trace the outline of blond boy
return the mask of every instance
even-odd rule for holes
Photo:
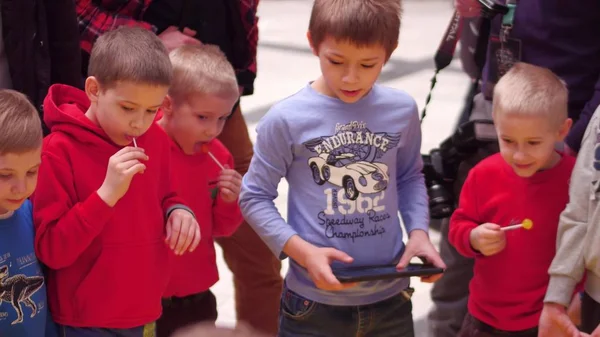
[[[41,162],[42,132],[41,122],[38,113],[25,95],[11,90],[0,90],[0,286],[1,290],[0,311],[3,315],[0,321],[0,330],[3,336],[56,336],[56,328],[52,323],[47,306],[47,289],[42,266],[34,252],[34,229],[31,203],[28,199],[36,187],[39,167]]]
[[[219,280],[213,238],[231,236],[243,220],[237,201],[241,184],[241,175],[233,169],[234,164],[232,155],[216,137],[220,134],[239,96],[238,87],[234,70],[218,47],[209,45],[196,46],[183,46],[171,52],[170,57],[174,72],[173,82],[162,110],[164,114],[158,123],[170,138],[171,162],[174,177],[177,181],[177,193],[190,202],[189,206],[198,217],[203,238],[195,252],[176,258],[163,303],[163,314],[157,323],[158,337],[168,337],[179,328],[193,323],[205,321],[214,324],[217,318],[217,308],[215,296],[209,289]]]
[[[471,170],[462,190],[458,208],[451,218],[449,236],[450,243],[463,255],[475,259],[474,276],[470,284],[469,312],[465,318],[459,337],[515,336],[538,337],[537,328],[549,279],[547,272],[555,252],[558,219],[568,200],[569,178],[576,159],[555,150],[556,145],[565,139],[572,122],[567,116],[567,89],[563,82],[548,69],[519,62],[501,79],[494,89],[493,112],[494,122],[499,139],[500,153],[487,158]],[[534,224],[531,228],[518,227],[529,222]],[[517,229],[505,228],[516,224]]]

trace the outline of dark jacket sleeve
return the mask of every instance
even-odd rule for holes
[[[570,148],[576,152],[579,152],[584,134],[592,116],[600,104],[600,77],[595,86],[594,92],[590,100],[587,102],[577,120],[574,124],[569,133],[565,141]]]
[[[81,68],[81,60],[80,39],[74,0],[45,0],[45,5],[48,36],[48,45],[51,64],[50,80],[51,84],[60,83],[82,88],[83,84],[83,80]]]

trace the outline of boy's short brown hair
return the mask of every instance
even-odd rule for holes
[[[217,46],[211,45],[184,45],[172,51],[169,55],[173,69],[173,81],[168,94],[175,99],[185,98],[188,94],[197,94],[216,95],[222,97],[232,97],[237,98],[239,95],[239,89],[234,69],[227,59],[225,55]]]
[[[328,35],[337,40],[347,40],[359,46],[363,46],[375,44],[380,44],[386,49],[388,59],[398,43],[402,9],[401,0],[315,0],[312,10],[309,26],[309,32],[311,36],[313,47],[317,49]]]
[[[7,89],[0,89],[0,154],[3,155],[9,153],[22,153],[38,149],[42,144],[43,136],[41,120],[37,111],[25,95],[16,91]]]
[[[109,88],[120,81],[128,81],[136,83],[163,86],[170,86],[172,78],[172,71],[167,50],[162,42],[153,32],[137,27],[130,27],[122,26],[100,36],[95,42],[91,52],[88,70],[88,76],[94,76],[103,88]]]
[[[516,64],[499,80],[494,89],[493,106],[493,113],[494,119],[500,113],[506,113],[524,115],[534,115],[547,117],[553,123],[558,126],[568,118],[568,90],[564,82],[549,69],[521,62]]]

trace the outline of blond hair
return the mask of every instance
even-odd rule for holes
[[[381,44],[386,51],[388,59],[398,43],[401,22],[402,8],[401,0],[315,0],[312,10],[309,25],[309,32],[311,36],[313,47],[317,49],[328,35],[339,41],[348,41],[359,46],[364,46],[376,44]]]
[[[16,91],[7,89],[0,89],[0,154],[13,153],[22,153],[38,149],[42,144],[43,136],[41,120],[37,111],[25,95]]]
[[[546,117],[558,126],[568,118],[568,90],[564,82],[550,70],[545,68],[525,63],[517,63],[499,80],[494,89],[493,106],[493,115],[495,119],[498,114],[508,113],[512,114],[542,116]]]
[[[130,27],[122,26],[100,36],[96,41],[91,52],[88,70],[88,76],[94,76],[103,88],[109,88],[122,81],[161,86],[170,86],[172,78],[172,70],[167,50],[162,42],[153,32],[137,27]]]
[[[173,69],[173,81],[168,94],[175,99],[182,98],[190,94],[197,94],[214,95],[222,97],[230,97],[237,98],[239,95],[239,89],[234,69],[227,59],[225,55],[217,46],[211,45],[184,45],[172,51],[169,55]]]

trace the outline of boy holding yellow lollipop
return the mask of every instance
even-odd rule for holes
[[[465,318],[459,337],[506,336],[537,337],[539,320],[549,279],[548,270],[554,256],[559,216],[568,201],[569,179],[576,159],[555,150],[555,145],[563,141],[573,123],[567,116],[568,91],[564,83],[548,69],[519,62],[500,79],[494,90],[493,109],[494,124],[498,135],[500,152],[484,160],[471,170],[463,186],[458,208],[450,220],[449,241],[461,254],[475,259],[474,276],[470,283],[469,312]]]

